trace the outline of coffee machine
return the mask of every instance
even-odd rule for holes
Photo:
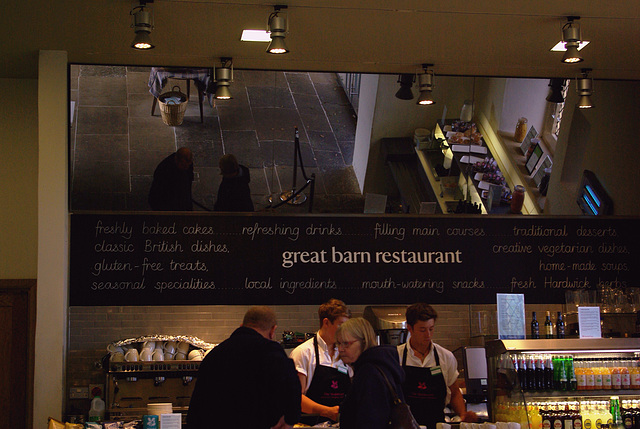
[[[368,306],[364,308],[363,317],[370,322],[377,334],[379,344],[399,345],[406,342],[408,334],[406,327],[406,320],[405,315],[407,306]]]

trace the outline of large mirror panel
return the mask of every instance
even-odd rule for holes
[[[150,211],[148,197],[157,164],[181,147],[188,147],[194,155],[193,210],[214,210],[221,178],[218,161],[224,154],[233,153],[250,174],[250,192],[255,210],[282,213],[421,213],[452,214],[460,211],[460,200],[481,213],[510,214],[510,195],[518,183],[524,186],[526,195],[521,214],[581,215],[583,211],[577,202],[585,170],[592,171],[612,201],[614,215],[637,215],[640,211],[636,199],[628,198],[639,178],[634,159],[638,141],[633,130],[639,116],[638,81],[597,81],[592,97],[597,107],[586,110],[575,108],[578,98],[573,80],[563,80],[566,103],[548,103],[550,79],[435,76],[432,94],[435,105],[417,106],[418,80],[415,74],[411,80],[412,100],[397,98],[401,80],[399,75],[235,70],[229,87],[233,99],[214,100],[213,70],[203,69],[193,80],[175,75],[159,81],[157,70],[150,67],[70,65],[70,200],[71,210]],[[190,94],[181,125],[166,125],[155,97],[173,90]],[[472,152],[465,163],[453,148],[456,131],[467,131],[466,144],[471,128],[456,130],[464,109],[471,112],[473,131],[487,151]],[[502,202],[478,172],[474,164],[487,158],[503,176]],[[514,135],[519,120],[524,117],[531,144],[525,148]],[[548,180],[548,189],[540,193],[540,182]],[[283,202],[295,192],[297,198]]]

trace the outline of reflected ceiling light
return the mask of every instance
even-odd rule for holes
[[[136,35],[131,45],[132,48],[140,50],[145,50],[152,49],[156,46],[151,42],[150,33],[152,31],[153,27],[151,14],[145,9],[146,3],[153,3],[153,0],[141,0],[139,5],[133,8],[130,13],[133,17],[133,22],[132,26],[136,34]]]
[[[431,105],[436,104],[432,97],[432,92],[434,85],[434,75],[433,71],[428,68],[434,64],[424,64],[422,65],[424,73],[418,75],[419,89],[420,93],[416,104],[421,105]]]
[[[259,30],[245,29],[242,33],[240,41],[261,42],[270,42],[271,40],[269,32],[265,30]]]
[[[567,18],[567,23],[562,27],[563,41],[565,43],[566,51],[563,56],[562,61],[564,63],[575,63],[583,61],[578,49],[580,45],[581,37],[581,33],[579,24],[576,21],[580,19],[579,17],[573,17],[571,16]]]
[[[578,78],[576,84],[576,91],[580,97],[578,102],[576,106],[581,109],[586,109],[595,107],[590,98],[593,92],[593,81],[588,75],[591,69],[581,69],[581,75],[583,76]]]
[[[412,85],[415,80],[415,74],[400,74],[397,81],[400,85],[400,89],[396,92],[395,97],[404,100],[409,100],[413,99],[413,94],[411,89]]]
[[[550,90],[548,95],[545,100],[552,103],[564,103],[564,97],[563,93],[564,91],[565,79],[559,78],[551,78],[549,84]]]
[[[281,15],[279,11],[288,7],[285,5],[274,5],[274,11],[270,15],[268,19],[268,28],[271,41],[267,49],[267,53],[276,54],[284,54],[289,52],[284,40],[287,30],[287,22],[286,17]]]
[[[216,84],[215,94],[215,98],[221,100],[227,100],[233,98],[231,93],[229,89],[230,83],[233,79],[233,67],[231,58],[221,58],[221,67],[215,68],[214,73],[215,78],[214,81]]]

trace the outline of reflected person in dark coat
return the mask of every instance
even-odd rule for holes
[[[193,211],[192,194],[192,183],[194,178],[193,165],[193,155],[190,149],[185,147],[181,147],[174,153],[165,158],[156,168],[154,172],[153,179],[148,198],[149,204],[153,210],[160,211]]]
[[[205,357],[200,365],[187,416],[187,429],[194,429],[271,429],[291,429],[293,425],[299,421],[301,402],[301,386],[292,360],[288,358],[282,346],[273,340],[276,327],[276,316],[271,308],[259,306],[250,308],[246,313],[241,326],[234,331],[230,337],[212,349]]]
[[[373,328],[365,318],[353,318],[341,324],[336,333],[338,349],[343,362],[352,366],[354,371],[354,375],[350,389],[340,407],[340,429],[387,429],[389,425],[393,397],[383,377],[378,368],[382,370],[395,390],[399,398],[403,400],[402,384],[404,380],[404,372],[398,361],[396,347],[389,345],[378,346]]]
[[[249,185],[250,179],[250,173],[248,168],[239,164],[235,156],[231,154],[226,154],[221,157],[219,161],[220,171],[223,177],[222,181],[219,187],[216,202],[214,206],[214,211],[250,212],[254,211],[254,206],[251,197]]]

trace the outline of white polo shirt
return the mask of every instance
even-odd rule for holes
[[[430,352],[423,361],[417,356],[411,347],[408,347],[406,365],[416,367],[432,367],[436,365],[434,351],[436,347],[444,379],[447,386],[447,393],[445,405],[450,403],[451,393],[449,386],[455,383],[459,375],[457,368],[457,361],[452,352],[432,342],[433,347],[431,347]],[[399,361],[402,366],[403,353],[409,342],[397,346],[399,357]]]
[[[298,346],[290,353],[290,357],[294,362],[297,372],[306,375],[307,381],[304,392],[308,390],[312,380],[316,365],[316,360],[313,337]],[[343,363],[339,357],[339,353],[337,348],[331,351],[328,350],[328,347],[324,340],[316,333],[318,341],[319,360],[321,365],[336,368],[340,366],[347,367],[349,377],[353,377],[353,371],[351,367]]]

